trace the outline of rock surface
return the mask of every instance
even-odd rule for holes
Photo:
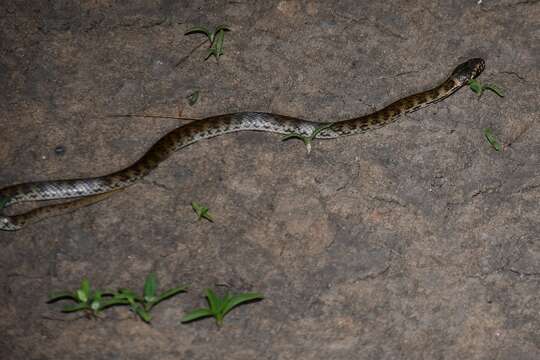
[[[318,121],[335,121],[364,114],[411,93],[436,85],[460,62],[471,57],[484,57],[487,67],[479,80],[504,88],[504,99],[487,92],[480,99],[468,89],[384,128],[364,135],[316,143],[310,156],[299,141],[281,142],[278,135],[245,132],[203,141],[177,153],[142,182],[95,206],[46,220],[15,233],[0,233],[0,359],[540,359],[540,135],[538,97],[540,90],[540,2],[511,0],[457,1],[154,1],[81,1],[14,1],[0,4],[0,134],[0,187],[25,181],[94,176],[115,171],[138,159],[152,143],[179,124],[176,120],[108,117],[112,114],[156,114],[197,118],[237,111],[267,111]],[[61,304],[45,304],[50,291],[77,287],[83,276],[100,288],[139,287],[150,270],[156,272],[163,286],[190,284],[190,291],[155,307],[151,327],[138,320],[125,309],[111,309],[101,321],[89,321],[60,313]],[[262,291],[266,300],[231,311],[220,332],[210,319],[182,326],[179,320],[189,310],[204,305],[203,292],[208,286],[225,292],[225,283],[231,291]],[[201,35],[182,35],[192,26],[230,25],[220,63],[206,57]],[[190,205],[193,200],[208,206],[216,222],[197,221]],[[484,140],[483,129],[490,127],[506,147],[498,153]],[[200,101],[189,107],[186,97],[200,89]]]

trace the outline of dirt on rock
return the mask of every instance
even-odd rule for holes
[[[447,359],[540,359],[540,135],[538,97],[540,90],[540,2],[515,0],[397,1],[109,1],[105,0],[1,2],[0,3],[0,187],[22,182],[96,176],[116,171],[137,160],[156,140],[183,122],[172,119],[110,117],[114,114],[145,114],[199,118],[240,111],[272,112],[320,122],[337,121],[366,114],[404,96],[432,87],[444,80],[456,65],[471,57],[484,57],[487,68],[478,80],[502,87],[505,98],[488,91],[480,98],[466,87],[447,99],[406,116],[392,125],[361,135],[314,143],[309,155],[301,141],[281,141],[280,135],[250,132],[231,134],[196,143],[176,153],[144,180],[99,204],[43,221],[16,232],[0,232],[0,359]],[[156,306],[149,326],[124,308],[108,309],[99,320],[80,319],[78,314],[61,314],[62,303],[46,304],[50,291],[76,288],[85,276],[98,288],[141,287],[147,273],[154,271],[163,287],[189,284],[190,290]],[[205,305],[204,289],[236,292],[259,291],[266,299],[231,311],[220,330],[211,319],[185,324],[179,321],[190,310]],[[207,59],[203,35],[183,35],[194,26],[212,27],[226,23],[223,57]],[[190,205],[194,200],[209,207],[215,222],[198,221]],[[505,148],[497,153],[484,137],[484,129],[490,128]],[[198,89],[200,100],[190,107],[187,97]]]

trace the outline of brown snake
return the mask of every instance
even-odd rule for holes
[[[0,200],[5,207],[21,202],[74,198],[83,198],[70,202],[46,206],[20,214],[11,216],[0,214],[0,230],[20,230],[26,223],[35,222],[71,208],[77,208],[100,201],[112,192],[129,186],[147,175],[174,152],[200,140],[238,131],[262,131],[283,134],[295,133],[308,137],[322,126],[326,127],[316,135],[316,139],[329,139],[361,133],[384,126],[395,121],[399,116],[419,109],[448,97],[482,72],[486,66],[481,58],[473,58],[456,67],[449,78],[435,88],[400,99],[382,109],[361,117],[336,122],[327,127],[322,123],[314,122],[272,113],[244,112],[214,116],[192,122],[171,131],[155,143],[140,159],[130,166],[114,173],[92,178],[46,181],[17,184],[0,189]]]

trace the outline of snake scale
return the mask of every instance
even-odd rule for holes
[[[240,112],[209,117],[186,124],[171,131],[160,139],[138,160],[130,166],[110,174],[89,178],[33,182],[18,184],[0,189],[0,199],[3,203],[4,208],[21,202],[59,199],[80,198],[74,201],[46,206],[16,215],[0,214],[0,230],[19,230],[27,224],[56,214],[67,209],[81,207],[102,200],[114,191],[128,187],[147,175],[176,151],[196,142],[223,134],[241,131],[260,131],[284,134],[296,133],[305,136],[309,136],[326,124],[271,113],[253,112]],[[316,139],[329,139],[362,133],[384,126],[395,121],[399,116],[419,109],[448,97],[482,72],[486,66],[481,58],[473,58],[459,65],[443,83],[429,90],[402,98],[379,110],[361,117],[336,122],[317,133]]]

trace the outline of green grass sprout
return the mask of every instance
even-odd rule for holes
[[[172,288],[163,292],[158,295],[157,291],[158,285],[157,279],[155,273],[150,273],[147,277],[144,284],[142,296],[137,295],[135,292],[129,289],[119,289],[117,293],[114,295],[113,300],[119,301],[123,305],[128,305],[135,314],[146,323],[150,323],[151,319],[150,312],[154,306],[165,300],[170,298],[179,293],[187,291],[187,287],[181,286]]]
[[[484,135],[486,139],[490,144],[496,151],[500,151],[502,150],[502,146],[500,142],[497,139],[490,128],[486,128],[485,130],[484,128]]]
[[[198,217],[198,220],[205,219],[211,222],[214,222],[212,215],[209,213],[209,209],[206,207],[195,202],[192,202],[191,205]]]
[[[294,133],[287,135],[280,140],[285,141],[286,141],[293,138],[302,140],[304,143],[306,147],[308,155],[311,151],[311,144],[312,142],[320,132],[333,126],[335,124],[331,123],[319,127],[313,131],[311,135],[307,136],[304,136],[300,134],[296,133]]]
[[[52,303],[61,300],[71,300],[76,302],[77,304],[65,306],[62,310],[62,312],[68,313],[80,311],[84,311],[88,318],[97,317],[102,310],[108,307],[121,304],[123,303],[112,298],[113,294],[112,292],[96,290],[92,290],[89,280],[85,278],[81,283],[80,288],[75,291],[64,291],[53,293],[49,296],[47,303]]]
[[[468,84],[471,90],[480,96],[478,97],[482,96],[482,95],[485,90],[489,90],[493,92],[499,96],[500,97],[504,97],[504,93],[503,92],[497,85],[491,84],[481,84],[478,80],[474,79],[470,79]]]
[[[204,27],[194,27],[188,30],[184,35],[189,35],[199,33],[206,35],[209,41],[210,45],[209,44],[208,54],[205,59],[206,60],[212,56],[214,56],[219,63],[219,57],[223,55],[223,45],[225,33],[226,31],[230,31],[230,28],[226,25],[220,25],[215,28],[213,32]]]
[[[199,99],[200,93],[200,91],[198,90],[196,90],[188,96],[187,95],[188,103],[191,106],[195,105]]]
[[[217,296],[211,289],[206,289],[206,296],[209,307],[196,309],[187,314],[182,318],[181,322],[185,323],[208,317],[214,317],[218,327],[222,326],[225,315],[235,307],[241,304],[257,300],[261,300],[264,298],[262,294],[256,293],[244,293],[233,295],[226,293],[224,297]]]
[[[111,306],[126,305],[145,322],[149,323],[151,320],[150,310],[157,304],[181,292],[185,292],[187,288],[183,286],[172,288],[158,295],[157,292],[157,279],[154,273],[150,273],[145,280],[142,297],[127,289],[119,289],[116,293],[109,291],[92,290],[88,279],[83,279],[81,283],[80,288],[73,292],[67,291],[58,292],[51,294],[47,303],[52,303],[61,300],[71,300],[77,303],[73,305],[65,306],[61,311],[67,313],[80,311],[84,311],[87,318],[97,318],[100,312]]]

